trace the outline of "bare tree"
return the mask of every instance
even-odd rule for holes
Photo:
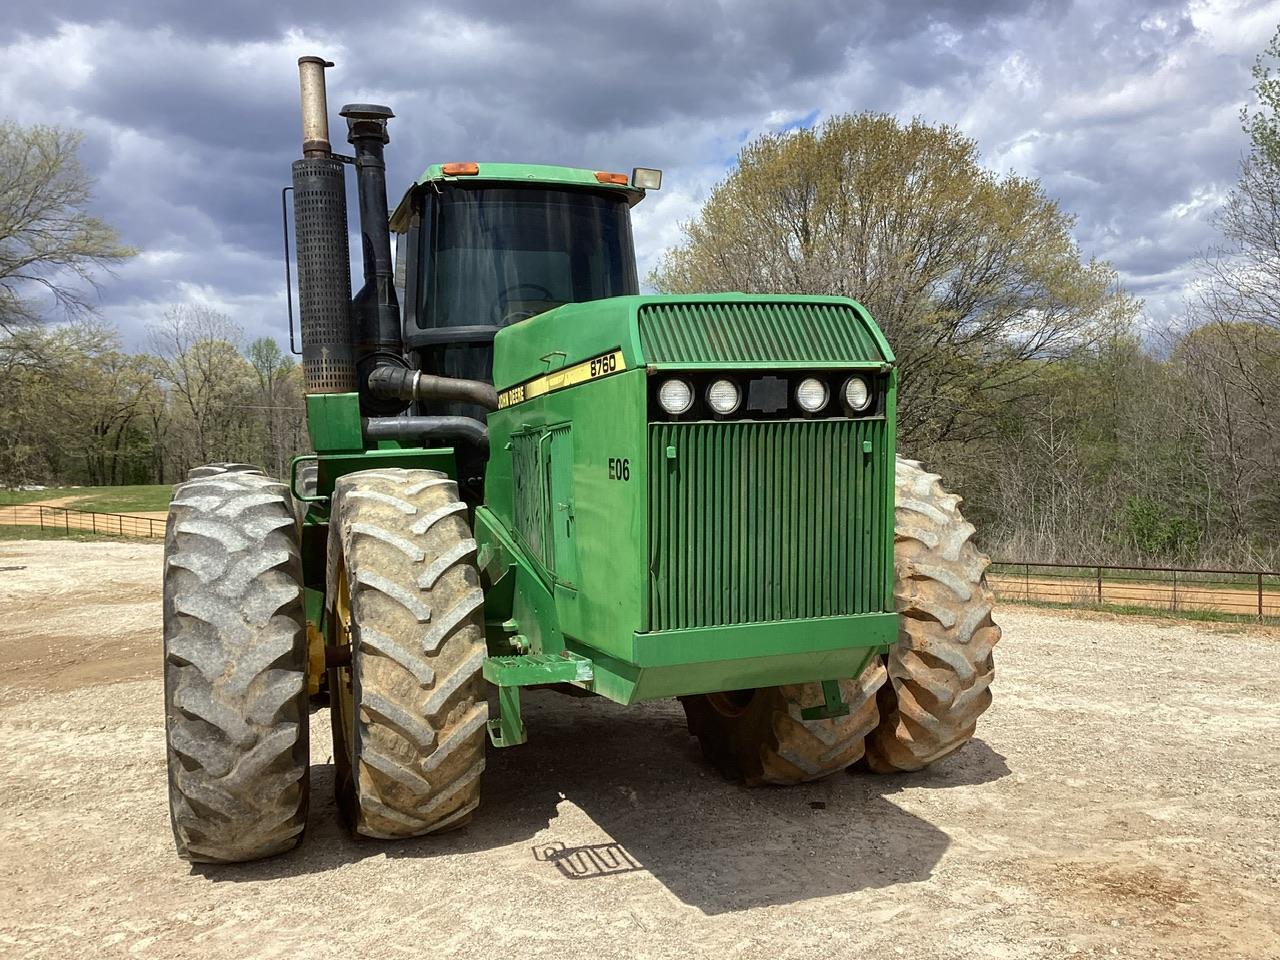
[[[134,252],[121,244],[114,228],[88,213],[92,182],[80,165],[77,154],[81,141],[80,133],[47,126],[22,127],[10,122],[0,122],[0,331],[8,332],[40,318],[42,310],[36,299],[41,293],[56,306],[76,313],[87,308],[83,285],[92,286],[95,271],[126,259]]]
[[[169,309],[162,322],[151,327],[150,338],[159,366],[159,372],[174,401],[175,413],[180,413],[189,429],[186,436],[189,452],[185,466],[217,460],[238,459],[244,457],[246,422],[253,370],[236,348],[242,332],[227,316],[203,305],[180,305]]]

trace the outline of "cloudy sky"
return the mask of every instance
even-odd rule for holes
[[[333,0],[115,0],[12,0],[0,49],[0,116],[23,123],[58,123],[85,131],[84,162],[97,180],[96,208],[141,254],[101,284],[101,308],[134,346],[169,304],[197,300],[228,312],[252,335],[286,336],[278,195],[300,146],[295,58],[306,53],[327,56],[336,146],[340,103],[387,102],[396,112],[388,158],[393,195],[431,161],[514,160],[624,170],[641,164],[665,169],[664,189],[636,209],[637,246],[643,275],[730,166],[743,139],[843,112],[875,110],[954,124],[977,139],[986,165],[1035,177],[1078,218],[1077,238],[1086,254],[1111,260],[1156,325],[1176,314],[1197,253],[1215,240],[1209,218],[1230,187],[1245,143],[1237,114],[1250,93],[1249,65],[1280,24],[1280,2],[1257,0],[1026,2],[1007,0],[853,2],[753,0],[609,0],[338,3]]]

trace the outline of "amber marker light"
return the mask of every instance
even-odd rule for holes
[[[479,172],[479,165],[475,162],[451,162],[442,165],[442,173],[447,176],[477,175]]]
[[[598,182],[602,183],[627,186],[630,183],[626,174],[597,171],[594,176]]]

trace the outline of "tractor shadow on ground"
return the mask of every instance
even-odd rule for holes
[[[927,880],[950,842],[946,833],[886,798],[908,787],[942,788],[987,783],[1009,774],[1004,758],[978,739],[927,771],[890,778],[855,771],[797,787],[751,789],[725,780],[703,760],[675,700],[624,708],[603,700],[567,698],[545,690],[525,696],[529,743],[513,749],[490,750],[481,808],[466,829],[401,843],[355,840],[341,823],[333,800],[332,765],[316,765],[312,771],[312,804],[307,838],[299,850],[272,860],[232,867],[192,867],[214,882],[258,880],[327,871],[368,857],[420,858],[427,870],[433,858],[510,848],[510,875],[495,874],[490,881],[506,892],[532,871],[578,886],[588,896],[592,884],[619,882],[617,875],[648,872],[683,902],[710,915]],[[559,818],[561,803],[576,806],[593,824],[584,824],[581,815]],[[312,751],[322,760],[324,747],[316,743]]]

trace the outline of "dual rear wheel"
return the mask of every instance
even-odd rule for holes
[[[167,531],[164,579],[166,719],[171,820],[179,855],[197,862],[238,862],[276,855],[300,843],[306,822],[309,788],[305,625],[297,512],[286,487],[245,464],[218,464],[196,470],[174,492]],[[385,469],[340,478],[331,501],[327,615],[334,642],[351,654],[329,670],[338,804],[358,834],[383,838],[416,836],[462,825],[478,804],[487,712],[481,671],[484,655],[482,595],[474,564],[475,548],[454,481],[435,471]]]

